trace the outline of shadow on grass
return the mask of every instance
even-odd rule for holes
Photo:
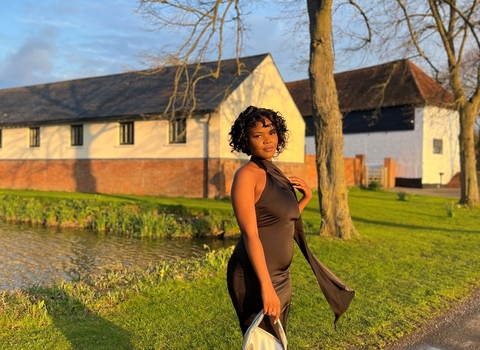
[[[89,309],[82,301],[67,294],[65,290],[55,287],[42,287],[39,289],[30,291],[31,298],[37,303],[43,301],[47,310],[47,314],[56,329],[60,331],[70,343],[70,349],[76,350],[85,349],[133,349],[130,339],[130,333],[94,312]]]
[[[467,230],[459,228],[451,229],[442,228],[431,226],[424,226],[408,224],[402,224],[383,221],[380,221],[368,219],[352,216],[353,222],[360,222],[373,225],[393,227],[398,228],[414,230],[432,230],[451,233],[465,233],[480,234],[480,230]]]
[[[447,197],[431,195],[427,193],[423,194],[408,193],[410,196],[409,200],[403,201],[399,200],[398,193],[403,191],[388,191],[384,190],[374,191],[365,189],[367,190],[363,190],[355,191],[350,194],[349,192],[349,197],[364,198],[369,200],[382,201],[393,202],[398,201],[407,203],[411,202],[415,203],[415,199],[419,199],[426,204],[431,203],[435,203],[445,201],[451,201],[457,199],[453,197]]]

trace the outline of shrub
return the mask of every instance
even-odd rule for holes
[[[456,203],[454,202],[447,202],[446,204],[445,202],[446,213],[447,211],[447,216],[453,218],[455,215]]]
[[[397,191],[398,200],[403,201],[407,201],[411,199],[412,195],[409,193],[402,191],[398,192]]]
[[[377,191],[382,189],[382,184],[376,181],[373,181],[368,184],[368,189],[370,190]]]

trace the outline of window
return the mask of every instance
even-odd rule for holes
[[[170,121],[169,128],[169,143],[186,143],[186,119],[184,118],[182,119],[181,119]]]
[[[30,135],[30,147],[40,147],[40,128],[38,127],[32,127],[29,129]]]
[[[2,129],[0,129],[0,149],[2,146]]]
[[[443,140],[439,139],[433,139],[433,153],[436,154],[443,154]]]
[[[83,144],[83,125],[71,125],[71,146],[82,146]]]
[[[121,123],[120,124],[120,144],[123,145],[133,145],[134,143],[134,122],[123,122]]]

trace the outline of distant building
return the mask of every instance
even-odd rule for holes
[[[396,186],[418,187],[448,183],[460,169],[459,160],[459,118],[453,104],[453,96],[409,60],[400,60],[381,65],[335,74],[335,81],[337,86],[340,109],[343,115],[344,157],[354,157],[358,154],[365,154],[367,165],[374,167],[383,164],[384,158],[391,157],[396,164]],[[286,83],[290,92],[306,122],[306,154],[315,154],[314,136],[315,132],[312,115],[311,93],[309,79]]]
[[[249,159],[246,155],[230,153],[228,135],[231,125],[240,112],[250,105],[274,109],[286,118],[291,135],[288,147],[277,160],[286,172],[304,173],[304,153],[305,123],[286,87],[270,54],[242,58],[242,72],[238,76],[236,59],[221,61],[221,73],[218,79],[210,78],[200,80],[195,89],[196,104],[192,118],[185,119],[181,110],[174,119],[162,116],[173,90],[176,67],[136,72],[0,90],[0,188],[102,193],[199,197],[221,197],[228,195],[235,170]],[[216,69],[217,62],[202,63],[202,72],[210,72]],[[191,74],[197,65],[191,65],[188,68]]]

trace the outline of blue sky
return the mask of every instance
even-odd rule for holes
[[[0,21],[0,89],[88,77],[120,73],[130,70],[144,69],[149,68],[141,64],[140,53],[145,50],[158,48],[175,40],[176,36],[165,32],[152,32],[143,19],[135,11],[137,4],[136,0],[105,0],[101,1],[81,0],[15,0],[2,7],[2,21]],[[284,40],[290,29],[280,21],[271,21],[267,17],[276,15],[277,9],[271,7],[253,12],[247,19],[252,31],[244,55],[252,55],[270,52],[285,81],[292,81],[307,78],[307,67],[299,64],[291,49],[286,47]]]

